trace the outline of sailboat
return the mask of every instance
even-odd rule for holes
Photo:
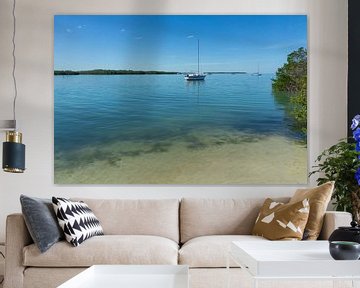
[[[199,51],[200,53],[199,46],[199,39],[197,39],[198,41],[198,72],[196,73],[189,73],[184,76],[185,80],[190,81],[200,81],[205,80],[206,75],[200,73],[199,64]]]
[[[259,64],[258,67],[257,72],[250,74],[253,76],[262,76],[262,75],[259,71]]]

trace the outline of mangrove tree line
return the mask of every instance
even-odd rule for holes
[[[290,105],[289,112],[294,123],[295,129],[301,132],[306,138],[307,128],[307,49],[302,47],[297,50],[290,53],[287,57],[287,62],[277,70],[275,78],[272,81],[272,88],[275,93],[286,93],[290,99]]]

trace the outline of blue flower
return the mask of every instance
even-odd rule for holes
[[[359,114],[352,119],[352,123],[351,128],[353,131],[353,138],[355,139],[356,143],[356,144],[355,148],[357,152],[360,152],[360,116]],[[360,166],[355,173],[355,178],[359,186],[360,186]],[[360,153],[357,155],[357,159],[360,160]]]
[[[360,140],[360,128],[357,128],[357,129],[353,131],[353,136],[356,142],[359,142]]]
[[[357,181],[359,186],[360,186],[360,167],[359,167],[355,174],[355,177]]]
[[[356,115],[352,120],[352,122],[351,129],[353,130],[357,128],[359,126],[360,122],[360,115]]]

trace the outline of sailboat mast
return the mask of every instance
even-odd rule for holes
[[[200,42],[198,38],[197,41],[197,46],[198,44],[197,51],[198,57],[197,61],[198,69],[197,73],[193,72],[194,73],[189,73],[184,76],[185,80],[190,81],[201,81],[205,79],[206,75],[204,74],[200,74]],[[191,38],[193,38],[192,36]]]
[[[199,39],[197,39],[198,41],[198,74],[200,74],[199,69]]]

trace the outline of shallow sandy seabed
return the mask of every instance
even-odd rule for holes
[[[216,184],[220,185],[229,184],[307,184],[307,150],[304,144],[279,136],[272,136],[256,138],[252,138],[245,135],[230,135],[215,135],[204,137],[196,137],[188,136],[187,140],[167,141],[154,144],[144,143],[122,142],[112,143],[95,147],[85,148],[75,154],[91,157],[91,161],[77,161],[77,167],[67,165],[65,157],[57,157],[55,161],[55,184],[199,184]]]

